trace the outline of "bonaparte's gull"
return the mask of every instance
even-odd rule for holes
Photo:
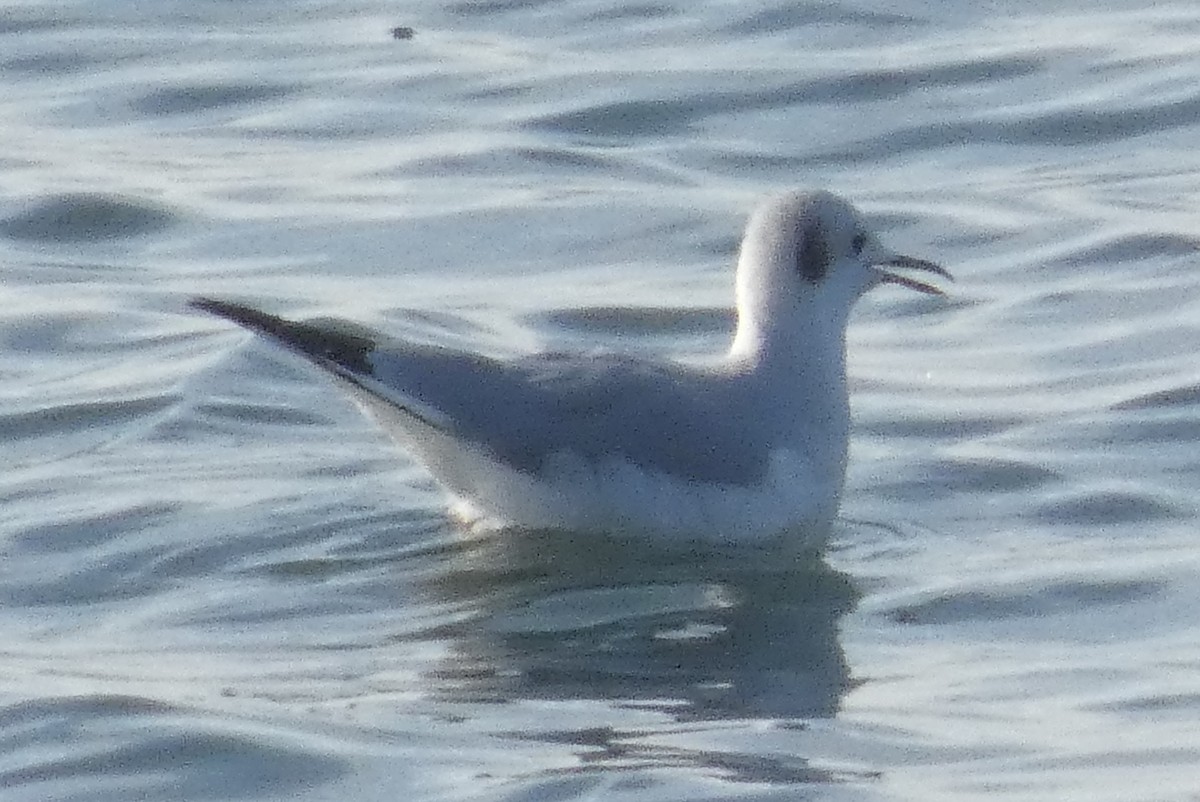
[[[825,191],[787,193],[766,203],[753,214],[742,242],[736,277],[737,328],[729,353],[712,368],[611,353],[542,353],[509,360],[400,340],[351,324],[293,322],[243,305],[207,298],[193,299],[192,306],[231,320],[298,353],[339,379],[390,434],[407,445],[454,498],[456,513],[477,525],[618,532],[735,542],[792,534],[798,540],[819,544],[835,514],[844,482],[850,418],[845,367],[845,330],[852,305],[868,289],[886,282],[931,294],[942,294],[938,288],[884,268],[904,268],[950,276],[937,264],[887,251],[848,202]]]

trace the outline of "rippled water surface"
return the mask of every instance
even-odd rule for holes
[[[0,6],[0,410],[0,782],[4,799],[473,799],[1195,800],[1200,796],[1200,548],[1196,544],[1200,438],[1200,9],[1190,3],[1093,2],[1054,12],[1039,3],[770,2],[142,3],[84,1]],[[642,543],[540,534],[463,538],[429,477],[313,371],[184,304],[195,293],[241,298],[284,314],[346,317],[410,337],[504,353],[582,343],[692,355],[721,350],[730,331],[731,263],[746,213],[764,194],[799,186],[827,186],[855,200],[897,248],[944,262],[958,277],[949,302],[883,289],[861,302],[849,335],[855,423],[848,488],[832,546],[822,555],[791,559],[734,547],[681,553]]]

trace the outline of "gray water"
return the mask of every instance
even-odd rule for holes
[[[1045,12],[1043,3],[777,2],[141,3],[84,0],[3,4],[0,25],[0,762],[3,800],[676,800],[749,798],[847,800],[1195,800],[1200,797],[1200,548],[1197,544],[1200,351],[1200,6],[1114,0]],[[741,548],[667,552],[651,544],[528,534],[467,539],[445,515],[439,489],[324,379],[229,326],[186,309],[190,294],[229,296],[295,316],[343,316],[405,336],[502,353],[585,343],[694,356],[723,349],[731,326],[732,261],[746,213],[772,191],[823,185],[853,199],[897,249],[941,261],[959,277],[948,302],[881,288],[855,311],[849,341],[855,422],[848,487],[832,545],[823,555],[791,561]]]

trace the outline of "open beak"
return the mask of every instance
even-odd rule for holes
[[[889,253],[874,261],[873,266],[879,282],[897,284],[921,292],[932,295],[945,296],[946,292],[937,287],[904,275],[898,274],[881,268],[888,267],[927,272],[936,274],[948,280],[953,281],[953,276],[939,265],[933,262],[912,257]]]

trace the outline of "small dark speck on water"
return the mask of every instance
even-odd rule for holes
[[[408,40],[413,38],[415,32],[412,27],[402,26],[391,28],[391,34],[394,39],[399,40]]]

